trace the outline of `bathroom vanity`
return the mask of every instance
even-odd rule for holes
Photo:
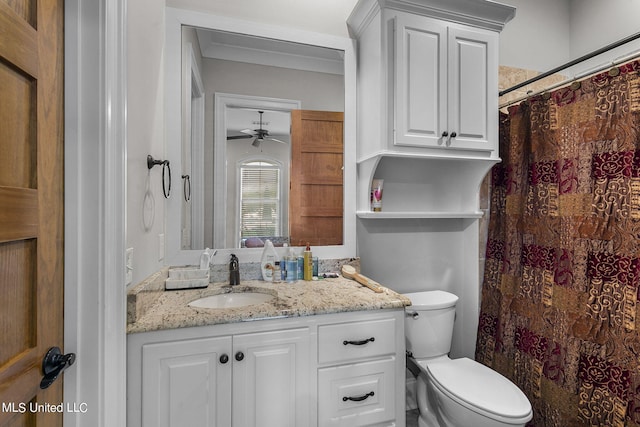
[[[149,283],[143,283],[129,294],[128,359],[128,426],[278,426],[403,426],[405,422],[405,403],[404,308],[410,300],[386,288],[383,293],[375,293],[353,281],[341,278],[287,283],[271,283],[260,281],[244,281],[241,285],[231,288],[225,284],[212,284],[205,289],[178,291],[148,290]],[[227,308],[205,308],[188,306],[192,301],[213,296],[224,299],[228,294],[269,295],[266,302]]]

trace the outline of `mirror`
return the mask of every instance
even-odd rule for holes
[[[355,257],[355,81],[355,61],[354,40],[231,19],[167,7],[165,108],[167,156],[171,161],[176,189],[167,201],[166,224],[166,264],[193,263],[203,248],[212,246],[221,254],[235,252],[244,261],[258,260],[262,248],[252,249],[255,236],[268,237],[283,243],[289,238],[288,194],[292,141],[289,132],[292,109],[337,111],[343,114],[342,131],[343,144],[342,163],[337,169],[342,172],[342,210],[341,238],[337,243],[318,247],[320,242],[311,242],[315,253],[324,258]],[[248,208],[250,201],[242,202],[242,191],[251,192],[238,184],[244,176],[245,182],[258,173],[277,179],[279,192],[268,207],[279,205],[279,213],[268,217],[277,219],[256,232],[255,224],[248,227],[256,213]]]

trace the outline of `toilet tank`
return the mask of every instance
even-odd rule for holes
[[[450,352],[455,316],[455,306],[458,300],[458,296],[442,291],[427,291],[403,294],[412,301],[412,305],[404,308],[406,312],[405,321],[405,327],[406,349],[417,359],[431,358],[446,355]]]

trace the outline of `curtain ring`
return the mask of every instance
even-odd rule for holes
[[[171,173],[170,164],[168,160],[166,160],[162,162],[163,166],[162,175],[162,184],[164,197],[168,199],[170,195],[171,189]],[[167,189],[165,174],[165,170],[168,170],[168,187]]]
[[[191,197],[191,187],[190,176],[188,175],[182,175],[183,181],[184,179],[183,186],[183,191],[185,202],[189,202]]]

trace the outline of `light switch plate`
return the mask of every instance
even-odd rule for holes
[[[162,233],[158,235],[158,261],[162,261],[164,259],[165,253],[165,235]]]

